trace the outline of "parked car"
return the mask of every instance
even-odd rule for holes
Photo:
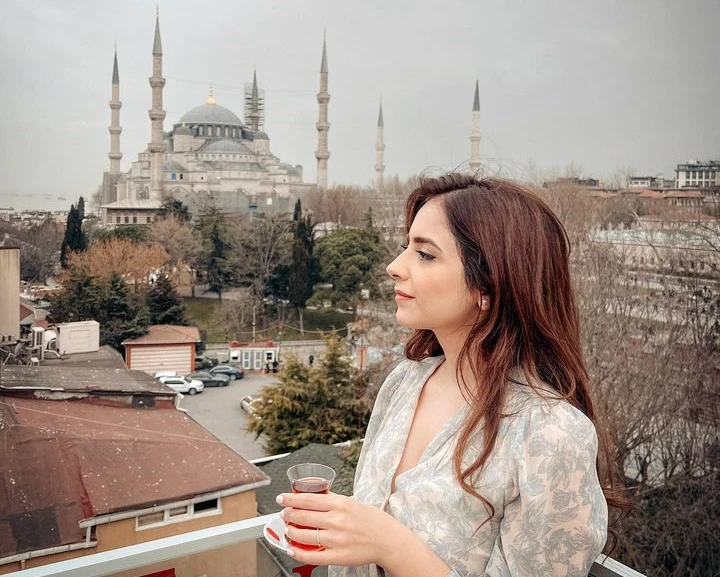
[[[195,356],[195,362],[194,371],[204,371],[210,368],[214,365],[216,361],[214,361],[208,357],[201,355]]]
[[[256,396],[247,395],[242,398],[240,404],[241,404],[241,408],[251,416],[254,416],[255,412],[254,406],[259,402],[260,398]]]
[[[219,373],[215,374],[205,371],[197,371],[187,375],[188,378],[201,381],[206,387],[218,386],[223,387],[228,385],[230,381],[230,377],[224,374]]]
[[[204,390],[204,385],[201,381],[182,376],[161,376],[158,380],[176,391],[183,393],[187,393],[190,395],[194,395]]]
[[[217,365],[209,369],[208,372],[215,374],[223,374],[228,376],[231,380],[240,379],[244,378],[244,370],[240,367],[228,364],[223,364],[221,365]]]

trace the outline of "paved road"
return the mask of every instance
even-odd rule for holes
[[[257,394],[263,386],[272,384],[275,380],[273,375],[264,375],[248,373],[244,379],[231,381],[228,387],[208,387],[200,394],[193,396],[185,395],[181,401],[180,406],[186,409],[192,417],[226,444],[246,459],[250,460],[266,456],[262,446],[262,439],[255,440],[254,434],[246,432],[245,428],[248,417],[240,405],[241,398],[246,395]]]

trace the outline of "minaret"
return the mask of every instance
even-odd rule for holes
[[[378,193],[384,189],[384,171],[385,167],[384,162],[384,151],[385,147],[384,142],[384,126],[382,105],[382,101],[379,107],[379,111],[377,125],[377,136],[375,148],[376,150],[376,162],[375,166],[376,176],[375,186]]]
[[[253,79],[249,109],[247,117],[250,127],[253,132],[257,132],[259,129],[260,112],[259,105],[259,94],[256,74],[256,70],[253,71]]]
[[[152,108],[148,111],[151,122],[151,140],[148,146],[148,150],[151,154],[151,185],[150,200],[161,201],[163,196],[164,166],[164,154],[165,150],[163,130],[163,123],[166,113],[162,108],[162,90],[166,81],[162,76],[162,51],[159,24],[159,12],[156,16],[156,23],[153,50],[153,75],[148,79],[152,90]]]
[[[476,80],[472,117],[472,127],[469,139],[471,144],[470,157],[468,164],[471,173],[476,174],[479,170],[481,166],[480,153],[480,143],[481,139],[480,130],[480,113],[479,90],[478,80]]]
[[[330,155],[328,148],[328,133],[330,125],[328,122],[328,105],[330,98],[328,91],[328,72],[326,48],[326,40],[324,35],[323,44],[322,57],[320,75],[320,90],[316,97],[319,104],[319,118],[316,124],[318,135],[318,148],[315,154],[317,161],[317,186],[320,188],[327,188],[327,166]]]
[[[120,173],[120,161],[123,155],[120,151],[120,135],[122,131],[120,124],[120,110],[122,105],[119,94],[119,78],[117,56],[117,49],[115,49],[112,82],[112,98],[109,104],[111,111],[111,124],[109,128],[110,138],[110,151],[108,155],[110,162],[110,174],[116,175]]]

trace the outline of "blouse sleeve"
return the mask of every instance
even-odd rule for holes
[[[511,443],[509,472],[511,485],[510,500],[506,502],[498,538],[492,551],[486,571],[487,577],[586,577],[594,560],[602,552],[607,532],[607,506],[596,472],[597,439],[594,425],[585,415],[563,400],[531,408],[515,435],[504,441]]]

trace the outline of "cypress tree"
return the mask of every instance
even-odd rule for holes
[[[73,203],[68,214],[65,233],[61,247],[61,264],[65,269],[67,265],[67,258],[70,252],[81,252],[86,250],[87,246],[87,238],[82,229],[82,222],[84,218],[84,199],[80,197],[77,208]]]
[[[318,259],[314,254],[314,226],[309,215],[303,219],[300,215],[300,201],[298,200],[295,208],[298,218],[295,224],[294,239],[292,257],[289,274],[289,282],[288,299],[290,303],[298,312],[299,322],[301,335],[304,335],[304,309],[309,298],[313,295],[314,287],[318,277],[320,268]]]

